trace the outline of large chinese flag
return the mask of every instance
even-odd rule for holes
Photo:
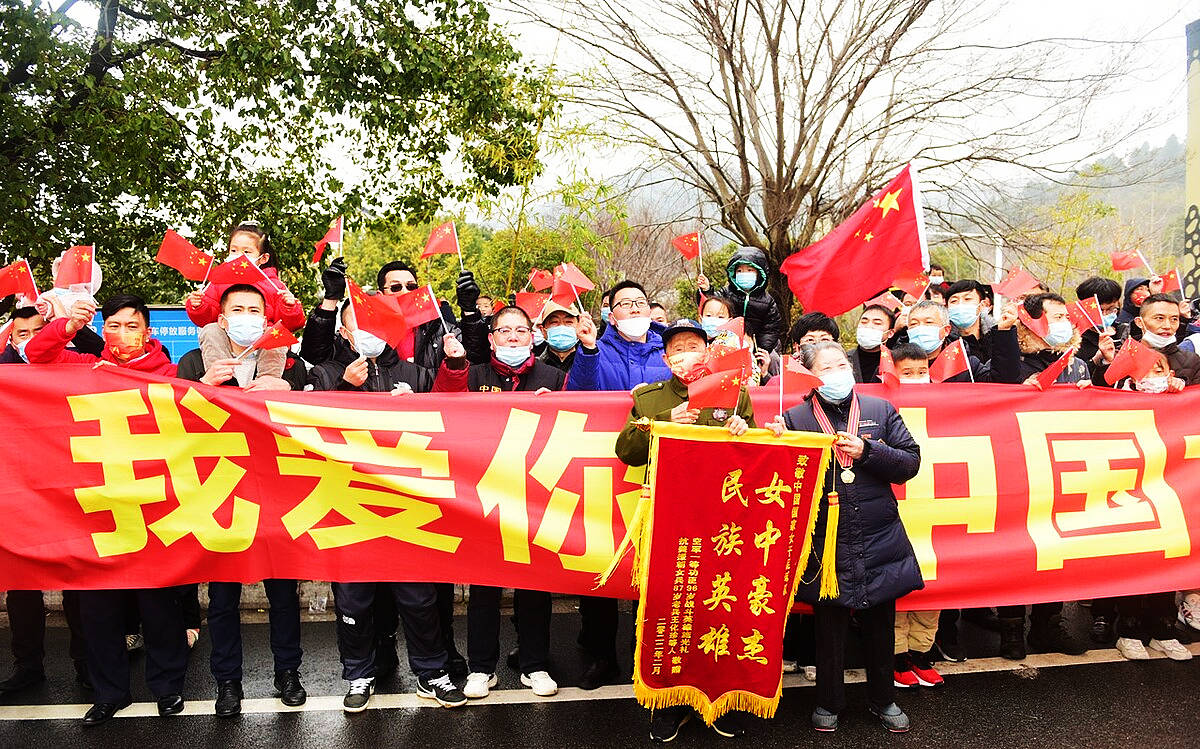
[[[367,295],[352,279],[347,278],[350,299],[354,311],[356,326],[371,333],[384,340],[394,347],[403,339],[409,329],[405,319],[394,302],[389,304],[389,298],[382,295]]]
[[[910,163],[877,194],[822,239],[786,259],[780,269],[787,275],[789,286],[806,311],[820,311],[834,317],[850,310],[892,283],[898,278],[919,273],[928,266],[928,254],[925,243],[922,208],[915,171]]]
[[[408,327],[414,328],[424,323],[440,318],[438,302],[430,286],[425,286],[397,297],[398,307]]]
[[[0,298],[15,294],[23,296],[31,303],[36,300],[39,294],[27,260],[20,259],[0,270]]]
[[[75,246],[68,250],[60,261],[54,283],[57,288],[67,288],[74,284],[87,284],[92,282],[94,246]]]
[[[156,261],[177,270],[186,278],[193,281],[204,281],[214,260],[212,256],[198,249],[190,242],[173,230],[167,230],[165,234],[156,257]]]

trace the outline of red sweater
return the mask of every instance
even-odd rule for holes
[[[265,297],[265,314],[268,325],[280,320],[292,331],[302,328],[306,322],[306,317],[302,306],[299,301],[290,306],[283,305],[279,290],[287,290],[274,268],[262,268],[263,273],[269,278],[263,278],[254,284]],[[210,283],[205,291],[199,306],[186,305],[188,317],[199,327],[215,322],[220,313],[220,298],[230,284]]]
[[[172,363],[157,339],[150,339],[147,345],[147,353],[135,359],[125,362],[117,360],[107,346],[100,356],[67,350],[66,347],[74,337],[66,331],[67,318],[59,318],[49,323],[30,340],[26,346],[26,355],[31,364],[75,363],[80,364],[93,364],[102,360],[123,367],[143,372],[172,377],[176,375],[176,364]]]

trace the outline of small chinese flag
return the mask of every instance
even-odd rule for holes
[[[864,308],[874,306],[881,306],[889,310],[894,313],[899,311],[903,305],[891,292],[885,292],[869,300],[864,303]],[[920,296],[918,293],[913,296]]]
[[[1099,330],[1102,326],[1103,316],[1097,297],[1093,296],[1067,305],[1068,316],[1076,329],[1081,333],[1091,329]]]
[[[402,340],[408,331],[409,327],[399,309],[394,303],[388,303],[393,298],[380,295],[367,295],[352,279],[347,278],[348,289],[357,327],[367,331],[386,341],[394,347]]]
[[[328,244],[333,243],[338,243],[339,247],[343,241],[344,217],[340,216],[330,224],[326,233],[321,240],[314,243],[315,250],[311,263],[315,264],[319,263]]]
[[[294,345],[300,341],[287,329],[282,320],[278,320],[264,332],[264,334],[249,348],[254,349],[270,349]]]
[[[1143,264],[1142,255],[1135,251],[1115,251],[1109,254],[1113,271],[1122,271],[1131,270],[1137,268]]]
[[[749,348],[740,348],[729,352],[709,357],[706,363],[707,370],[712,373],[731,371],[738,372],[743,382],[748,382],[752,372],[753,366],[752,354]]]
[[[905,274],[894,281],[892,286],[916,298],[920,299],[930,284],[930,280],[927,272],[923,271],[915,274]]]
[[[791,356],[784,356],[781,372],[781,388],[789,391],[806,393],[822,385],[822,380],[801,364],[798,360]]]
[[[1017,305],[1019,322],[1040,338],[1044,339],[1049,329],[1049,322],[1047,317],[1044,313],[1040,318],[1034,319],[1026,310],[1023,304]]]
[[[209,282],[217,284],[249,284],[253,285],[263,280],[266,276],[256,263],[242,255],[213,267],[208,277]]]
[[[1037,375],[1036,379],[1043,390],[1049,389],[1066,369],[1075,355],[1076,349],[1072,348],[1066,351],[1061,357]]]
[[[460,251],[454,221],[448,221],[434,228],[420,256],[421,259],[426,259],[434,255],[443,254],[460,254]]]
[[[165,234],[155,259],[160,263],[176,269],[186,278],[193,281],[204,281],[214,260],[212,256],[200,250],[187,240],[173,230],[167,230]]]
[[[39,294],[27,260],[20,259],[0,270],[0,298],[15,294],[23,296],[31,304],[38,298]]]
[[[54,283],[55,287],[66,288],[74,284],[88,284],[92,281],[94,246],[75,246],[68,250],[60,261]]]
[[[946,347],[930,367],[929,372],[931,381],[937,383],[943,382],[964,372],[969,372],[970,368],[967,351],[963,339],[956,339],[954,343]]]
[[[735,409],[738,403],[740,391],[744,381],[741,371],[719,371],[703,377],[688,385],[688,406],[692,409],[714,408]]]
[[[400,312],[403,316],[405,323],[411,328],[415,328],[420,325],[440,318],[440,312],[436,298],[433,293],[429,285],[404,294],[396,298]]]
[[[586,291],[594,290],[595,284],[572,262],[564,262],[557,266],[554,271],[554,275],[578,289]]]
[[[1010,299],[1015,299],[1039,287],[1041,283],[1038,279],[1020,267],[1011,269],[1002,281],[994,286],[994,293]]]
[[[1148,346],[1129,336],[1107,369],[1104,376],[1107,383],[1113,385],[1123,378],[1128,377],[1138,380],[1144,377],[1155,365],[1161,354]]]
[[[717,330],[724,331],[728,331],[734,333],[737,337],[739,341],[743,341],[745,337],[744,317],[736,317],[719,326]]]
[[[1173,269],[1161,277],[1163,281],[1163,288],[1161,293],[1169,293],[1182,290],[1178,269]]]
[[[698,231],[675,237],[671,240],[671,244],[684,258],[689,260],[694,259],[699,255],[701,238],[699,231]]]
[[[553,286],[555,277],[551,271],[533,268],[530,272],[528,283],[534,291],[540,292],[549,289]]]
[[[890,389],[898,388],[900,383],[898,373],[895,367],[894,361],[890,351],[886,346],[880,346],[880,361],[877,374],[884,385]]]
[[[519,292],[515,294],[515,305],[524,311],[529,315],[531,319],[537,320],[540,316],[542,311],[546,303],[550,298],[549,294],[530,292]]]

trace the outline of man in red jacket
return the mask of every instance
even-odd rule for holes
[[[150,337],[149,311],[145,303],[137,296],[121,294],[111,298],[102,306],[104,347],[100,356],[70,351],[65,348],[78,332],[92,320],[96,311],[94,303],[87,301],[75,302],[66,318],[59,318],[47,324],[26,346],[26,358],[32,364],[61,363],[96,363],[100,361],[145,372],[167,376],[175,376],[176,368],[159,341]]]

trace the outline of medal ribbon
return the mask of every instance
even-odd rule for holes
[[[854,436],[858,436],[860,413],[859,401],[856,393],[852,393],[846,431]],[[825,413],[815,394],[812,401],[814,416],[824,433],[836,436],[837,433],[828,417]],[[834,446],[833,451],[838,464],[844,469],[848,469],[853,464],[853,459],[844,451]]]

